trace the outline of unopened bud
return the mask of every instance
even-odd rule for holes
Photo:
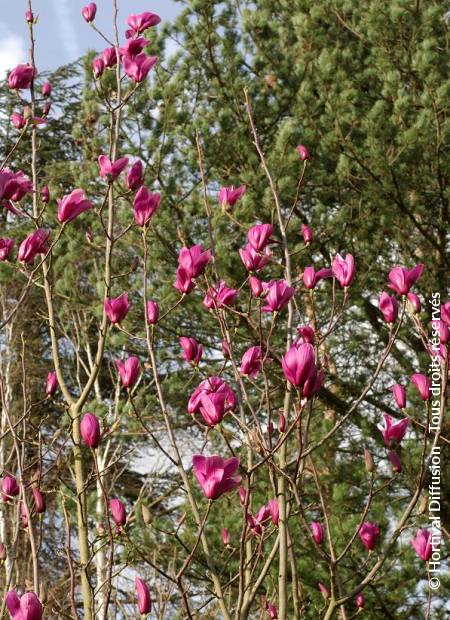
[[[141,505],[141,511],[143,520],[146,525],[150,524],[152,520],[152,516],[150,511],[145,505]]]
[[[421,500],[421,501],[418,507],[418,512],[419,514],[423,514],[426,510],[428,505],[428,497],[425,495]]]
[[[369,473],[373,473],[375,469],[375,466],[373,458],[371,454],[367,448],[364,448],[364,456],[366,471]]]

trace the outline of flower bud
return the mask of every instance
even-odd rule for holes
[[[90,413],[86,413],[83,417],[80,424],[80,432],[84,442],[87,446],[91,448],[95,448],[99,445],[101,437],[100,426],[99,422],[97,418],[94,414]]]
[[[160,313],[158,303],[152,300],[148,300],[147,303],[146,310],[147,322],[151,325],[155,324],[158,322],[159,316]]]
[[[50,194],[48,186],[43,186],[41,190],[41,201],[45,204],[47,204],[49,202],[50,198]]]
[[[141,512],[143,520],[146,526],[150,524],[152,520],[152,516],[150,511],[143,503],[141,506]]]
[[[369,473],[373,473],[375,469],[375,466],[373,458],[371,454],[367,448],[364,448],[364,458],[365,462],[366,470]]]
[[[300,156],[300,159],[303,161],[309,160],[310,156],[310,155],[309,151],[307,147],[303,145],[298,145],[296,148],[296,149]]]
[[[46,505],[45,498],[43,494],[39,488],[34,488],[33,491],[34,502],[35,506],[34,505],[35,512],[36,514],[40,514],[44,513],[46,509]]]
[[[281,411],[279,411],[278,415],[279,419],[278,424],[278,428],[280,433],[284,433],[286,429],[286,419],[283,412]]]
[[[222,537],[223,543],[225,546],[229,546],[230,544],[230,536],[229,532],[227,528],[223,528],[222,531]]]

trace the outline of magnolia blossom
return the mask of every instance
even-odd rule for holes
[[[104,61],[102,57],[98,57],[94,59],[93,58],[92,65],[93,72],[95,79],[97,79],[101,77],[103,73],[105,68]]]
[[[118,499],[116,498],[109,501],[109,505],[112,517],[116,525],[120,528],[121,526],[125,525],[126,521],[126,512],[124,504]]]
[[[256,277],[254,276],[250,276],[249,280],[249,284],[251,289],[252,295],[255,297],[260,297],[268,288],[268,284],[260,280]]]
[[[203,354],[203,347],[193,338],[182,336],[179,340],[180,346],[182,347],[184,359],[194,365],[198,364]]]
[[[424,561],[429,561],[431,557],[433,551],[432,546],[432,541],[431,532],[426,529],[419,529],[416,534],[415,538],[411,540],[411,544],[415,551],[418,556]]]
[[[134,32],[134,33],[139,34],[143,32],[149,28],[154,26],[160,23],[161,19],[157,14],[149,12],[144,12],[140,14],[133,14],[129,15],[127,19],[127,23]]]
[[[52,86],[50,82],[45,82],[42,86],[42,93],[44,97],[49,97],[51,94],[52,90]]]
[[[139,359],[135,356],[130,356],[123,363],[120,359],[116,361],[116,366],[119,372],[121,382],[124,388],[129,389],[133,387],[136,382],[140,372],[140,364]]]
[[[364,608],[365,604],[365,598],[362,592],[361,592],[357,594],[355,598],[355,604],[358,609],[360,609]]]
[[[158,192],[153,193],[146,187],[142,186],[137,192],[133,201],[134,213],[134,220],[136,224],[142,227],[146,225],[159,207],[161,198]]]
[[[122,56],[126,56],[130,59],[133,59],[143,51],[143,49],[152,42],[144,37],[138,37],[136,38],[130,38],[125,42],[124,46],[120,48],[120,52]]]
[[[14,245],[14,240],[9,238],[0,238],[0,261],[5,261],[8,257]]]
[[[339,254],[337,254],[332,263],[332,270],[333,276],[337,279],[339,283],[343,288],[347,288],[351,283],[354,277],[355,273],[355,266],[354,257],[350,254],[346,255],[345,259]]]
[[[214,308],[221,308],[225,306],[230,306],[234,304],[238,295],[238,290],[228,287],[225,281],[221,280],[217,286],[213,286],[208,289],[203,301],[204,306],[209,309]]]
[[[318,372],[315,361],[314,347],[309,343],[299,343],[292,346],[282,359],[282,366],[283,372],[287,380],[293,385],[302,390],[302,396],[307,398],[316,394],[322,385],[323,379],[323,371]]]
[[[16,479],[12,476],[7,474],[4,477],[2,481],[2,496],[3,502],[8,503],[12,497],[15,497],[19,495],[20,489]]]
[[[276,606],[272,603],[271,602],[267,602],[266,607],[266,609],[270,619],[273,620],[277,620],[278,618],[277,610]]]
[[[361,540],[366,549],[370,551],[374,549],[380,535],[380,531],[378,525],[372,522],[367,521],[360,526],[358,534]]]
[[[100,155],[98,158],[100,176],[104,178],[107,177],[114,181],[126,167],[128,163],[128,157],[122,157],[112,162],[109,158],[104,155]]]
[[[200,404],[199,411],[207,425],[213,427],[221,422],[227,410],[227,394],[223,392],[216,392],[208,393],[204,392],[200,394]]]
[[[420,373],[416,373],[411,376],[411,381],[414,385],[420,397],[423,401],[427,401],[430,399],[431,391],[430,393],[431,387],[431,380],[425,375]]]
[[[202,397],[204,394],[209,395],[215,393],[222,393],[225,395],[224,406],[224,411],[233,410],[236,406],[236,397],[233,391],[228,384],[218,377],[213,376],[201,382],[191,395],[188,404],[187,409],[189,414],[199,413],[202,405]]]
[[[45,204],[47,204],[50,200],[50,192],[48,186],[43,186],[41,190],[41,201]]]
[[[82,418],[80,424],[80,432],[83,440],[86,445],[91,448],[95,448],[99,445],[101,437],[101,433],[100,426],[99,422],[96,416],[92,413],[86,413]]]
[[[8,168],[6,167],[0,170],[0,206],[2,206],[16,215],[23,216],[23,213],[16,208],[13,204],[13,202],[18,202],[27,194],[33,192],[33,185],[29,178],[21,171],[14,173]]]
[[[26,238],[20,245],[18,255],[19,260],[26,263],[32,264],[37,254],[45,254],[48,250],[48,246],[47,242],[50,235],[50,231],[48,231],[43,228],[39,228],[28,236]]]
[[[87,23],[91,23],[95,19],[97,8],[96,3],[92,2],[91,3],[84,7],[81,12],[83,17]]]
[[[302,145],[298,145],[296,148],[296,149],[299,154],[302,161],[305,161],[309,159],[310,158],[310,154],[308,149],[306,146]]]
[[[127,293],[122,293],[119,297],[115,298],[106,298],[104,302],[104,309],[107,316],[111,323],[116,324],[121,322],[126,316],[129,310],[130,306]]]
[[[5,600],[6,606],[11,616],[12,620],[41,620],[43,616],[43,609],[40,600],[34,592],[27,592],[20,597],[18,595],[13,589],[6,594]]]
[[[262,251],[268,243],[273,232],[273,226],[270,224],[261,224],[252,227],[248,232],[247,235],[248,242],[253,249],[258,252]]]
[[[391,447],[400,444],[406,433],[409,423],[409,418],[404,418],[398,422],[394,423],[392,417],[385,412],[383,415],[385,422],[385,428],[382,434],[386,446]]]
[[[312,290],[315,288],[319,281],[326,278],[332,277],[333,273],[330,268],[322,268],[316,272],[313,266],[307,266],[304,270],[302,275],[303,283],[307,289]]]
[[[320,522],[312,522],[310,527],[312,534],[312,536],[317,545],[321,545],[323,541],[324,535],[324,529]]]
[[[398,314],[398,303],[395,297],[390,297],[387,293],[383,292],[380,297],[379,304],[379,308],[383,315],[384,319],[386,323],[393,324],[397,318]]]
[[[46,381],[45,391],[46,395],[48,398],[54,395],[58,386],[56,372],[54,371],[48,373]]]
[[[289,302],[295,294],[295,289],[288,284],[285,280],[276,280],[269,283],[268,290],[265,300],[266,305],[262,307],[261,311],[273,313],[281,311]]]
[[[152,300],[148,300],[147,302],[146,309],[146,314],[147,320],[150,325],[156,324],[158,322],[159,316],[159,308],[158,303]]]
[[[407,294],[407,307],[410,312],[414,314],[416,314],[420,313],[421,309],[421,303],[420,298],[414,293],[410,292],[408,293]]]
[[[135,191],[141,187],[144,181],[143,170],[143,165],[141,161],[137,160],[131,167],[128,172],[126,178],[126,184],[129,190]]]
[[[400,384],[396,384],[392,387],[392,391],[396,402],[400,409],[404,409],[406,406],[406,392],[405,388],[401,385]]]
[[[43,494],[40,489],[36,487],[33,490],[34,508],[34,512],[37,514],[41,514],[45,512],[46,508],[45,496]]]
[[[151,600],[150,593],[149,589],[147,585],[140,577],[135,577],[135,585],[137,594],[139,614],[149,614],[151,611]]]
[[[314,329],[310,326],[299,326],[297,329],[299,336],[301,342],[307,342],[313,344],[314,344],[315,340],[315,334]]]
[[[15,112],[13,112],[10,117],[10,119],[15,128],[19,130],[23,128],[26,124],[26,120],[22,114]]]
[[[181,248],[178,258],[179,267],[180,267],[184,270],[188,278],[190,279],[199,277],[203,272],[206,266],[211,261],[211,254],[210,250],[204,250],[201,245],[195,245],[189,248],[185,247]]]
[[[311,228],[307,225],[303,224],[301,224],[301,231],[303,238],[305,244],[307,245],[311,243],[313,239],[313,232]]]
[[[154,67],[158,60],[158,56],[149,56],[142,52],[133,58],[126,56],[123,57],[123,67],[126,75],[132,79],[137,83],[141,83],[145,79],[152,68]]]
[[[229,546],[230,544],[230,536],[229,531],[227,528],[223,528],[222,531],[222,539],[223,543],[225,546]]]
[[[264,268],[268,263],[272,257],[272,253],[268,247],[264,248],[263,254],[257,251],[249,244],[247,244],[244,249],[239,249],[239,254],[242,262],[244,266],[247,271],[257,272]]]
[[[92,208],[92,203],[85,198],[84,190],[80,189],[75,189],[70,194],[65,196],[61,199],[57,199],[58,209],[58,221],[61,223],[70,222],[83,212]]]
[[[244,185],[237,188],[233,186],[227,187],[222,187],[219,193],[219,205],[226,207],[233,207],[238,200],[242,198],[246,191],[246,186]]]
[[[246,351],[243,356],[241,362],[240,368],[240,372],[244,375],[254,378],[256,378],[260,371],[262,362],[261,357],[261,346],[253,346]]]
[[[395,451],[391,451],[388,453],[388,457],[391,463],[393,473],[401,473],[402,469],[401,461],[399,456],[398,455]]]
[[[239,467],[239,459],[234,457],[228,459],[224,459],[218,455],[210,456],[205,456],[197,454],[193,456],[193,466],[194,474],[203,491],[204,495],[209,499],[214,500],[218,498],[224,493],[230,491],[239,486],[242,477],[235,475]]]
[[[389,287],[395,291],[398,295],[406,295],[415,283],[422,275],[424,268],[424,264],[419,264],[409,270],[403,267],[396,267],[391,270],[388,275],[389,283]]]
[[[30,88],[32,82],[37,73],[35,69],[31,65],[27,64],[20,64],[10,71],[8,78],[8,85],[10,89],[16,90],[22,89],[26,89]]]

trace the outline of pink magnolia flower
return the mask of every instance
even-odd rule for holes
[[[304,242],[307,245],[311,243],[313,239],[313,232],[311,228],[307,225],[303,224],[301,224],[301,230]]]
[[[8,85],[10,89],[26,89],[30,88],[32,82],[37,73],[35,69],[31,65],[27,64],[20,64],[10,71],[8,78]]]
[[[82,9],[81,13],[86,22],[89,23],[93,22],[95,18],[97,9],[96,3],[92,2],[86,6]]]
[[[330,594],[328,589],[322,582],[318,582],[318,587],[324,599],[326,600],[329,598]]]
[[[238,200],[242,198],[246,191],[246,186],[244,185],[237,188],[233,186],[227,187],[222,187],[219,193],[219,205],[224,206],[233,207]]]
[[[117,63],[117,55],[116,48],[114,47],[108,47],[110,48],[105,48],[102,53],[103,62],[105,68],[110,68],[114,67]]]
[[[266,607],[269,617],[272,620],[277,620],[278,618],[277,610],[276,606],[272,603],[271,602],[267,602]]]
[[[0,238],[0,261],[5,261],[8,257],[14,245],[14,240],[9,238]]]
[[[93,59],[92,63],[92,67],[95,80],[101,77],[103,73],[105,68],[104,61],[102,57],[98,57]]]
[[[36,514],[41,514],[45,512],[46,508],[45,496],[44,495],[40,489],[36,487],[33,490],[34,506],[34,510]]]
[[[229,531],[227,528],[223,528],[222,531],[222,537],[223,543],[225,546],[229,546],[230,544],[230,536]]]
[[[280,411],[278,414],[279,419],[278,424],[278,428],[280,433],[284,433],[286,430],[286,419],[284,414]]]
[[[195,286],[195,284],[184,268],[178,266],[176,274],[176,280],[173,286],[182,294],[187,294],[191,292]]]
[[[221,308],[225,306],[230,306],[234,304],[238,295],[238,291],[227,286],[225,281],[221,280],[217,286],[212,286],[208,289],[203,301],[203,305],[209,309],[214,308]]]
[[[134,210],[134,220],[136,224],[142,227],[146,225],[159,207],[161,196],[157,191],[153,193],[148,189],[143,186],[136,193],[133,204]]]
[[[5,167],[0,172],[0,206],[4,206],[8,210],[17,215],[23,216],[22,212],[15,208],[12,202],[18,202],[28,193],[33,193],[33,184],[25,174],[21,171],[14,173],[9,169]]]
[[[362,592],[361,592],[357,594],[355,598],[355,604],[358,609],[363,609],[365,605],[365,598]]]
[[[109,501],[109,505],[112,517],[115,523],[119,528],[124,525],[125,525],[126,521],[126,512],[124,504],[118,499],[116,498]]]
[[[380,535],[380,531],[378,525],[372,522],[367,521],[363,523],[359,529],[358,533],[361,540],[366,549],[370,551],[374,549]]]
[[[276,280],[269,283],[268,288],[268,292],[265,298],[266,305],[262,307],[262,312],[279,312],[286,306],[295,294],[295,289],[288,284],[285,280]]]
[[[109,158],[104,155],[100,155],[98,159],[100,174],[100,176],[104,178],[107,177],[113,180],[117,178],[126,167],[128,163],[128,157],[122,157],[112,162]]]
[[[270,500],[269,501],[266,505],[268,509],[272,522],[275,526],[278,526],[279,522],[279,503],[277,498],[274,498]]]
[[[151,611],[151,600],[150,593],[149,589],[147,585],[140,577],[135,577],[135,585],[137,593],[138,605],[138,609],[140,614],[149,614]]]
[[[401,385],[400,384],[396,384],[392,387],[392,391],[396,402],[400,409],[404,409],[406,406],[406,392],[405,388]]]
[[[255,251],[260,252],[265,248],[268,243],[273,232],[273,226],[270,224],[261,224],[253,226],[248,232],[247,235],[248,243]]]
[[[400,444],[406,433],[409,423],[409,418],[404,418],[398,422],[394,423],[392,417],[386,413],[383,414],[385,422],[385,428],[382,434],[386,446],[391,447]]]
[[[124,56],[122,61],[124,70],[127,76],[134,80],[136,83],[140,83],[145,79],[152,68],[154,67],[158,60],[158,56],[149,56],[142,52],[133,58],[126,56]]]
[[[388,277],[390,283],[389,287],[395,291],[398,295],[406,295],[415,283],[422,275],[424,268],[424,264],[419,264],[409,270],[403,267],[398,266],[394,268],[389,272]]]
[[[127,19],[127,23],[130,27],[136,34],[140,34],[149,28],[154,26],[160,23],[161,19],[157,14],[149,12],[144,12],[140,14],[133,14],[129,15]]]
[[[233,458],[225,459],[217,455],[207,456],[197,454],[193,456],[193,466],[194,474],[203,491],[204,495],[209,499],[214,500],[218,498],[224,493],[230,491],[239,486],[242,477],[235,475],[239,467],[239,459],[234,457]]]
[[[12,497],[18,496],[20,491],[19,486],[16,480],[13,476],[6,474],[2,481],[2,496],[3,502],[8,503]]]
[[[203,392],[200,396],[200,406],[199,411],[208,426],[213,427],[221,422],[226,412],[227,394],[223,392],[217,392],[209,393]]]
[[[296,148],[296,149],[299,154],[302,161],[305,161],[309,159],[310,158],[310,154],[308,149],[306,146],[302,145],[298,145]]]
[[[310,290],[314,289],[319,281],[328,277],[332,277],[333,273],[330,268],[323,268],[315,272],[314,266],[308,266],[304,269],[302,277],[303,281],[306,288]]]
[[[419,297],[415,294],[411,292],[410,292],[408,293],[407,294],[407,306],[410,312],[416,314],[420,313],[421,309],[421,302]]]
[[[332,265],[332,271],[333,275],[338,281],[342,288],[346,288],[350,285],[354,277],[355,273],[355,266],[354,257],[350,254],[346,255],[345,259],[338,253],[333,260]]]
[[[432,539],[430,531],[426,529],[419,529],[416,534],[415,538],[411,540],[411,544],[415,551],[418,556],[424,561],[429,561],[431,557],[433,551],[432,546]]]
[[[13,589],[7,593],[5,600],[6,606],[11,616],[12,620],[42,620],[43,614],[42,606],[40,600],[34,592],[27,592],[20,597],[18,595]]]
[[[56,373],[57,372],[53,371],[48,373],[47,377],[46,382],[45,392],[47,397],[50,397],[54,395],[57,389],[58,385]]]
[[[282,359],[282,366],[283,372],[287,380],[293,385],[297,387],[302,387],[308,380],[317,375],[317,370],[315,362],[315,356],[314,347],[309,343],[301,343],[292,346]]]
[[[147,322],[152,325],[157,323],[159,318],[159,312],[160,314],[158,303],[152,300],[148,300],[147,302],[146,311]]]
[[[225,411],[233,410],[236,406],[236,397],[229,385],[217,376],[213,376],[202,381],[192,394],[189,400],[187,409],[189,414],[200,413],[202,394],[225,393]]]
[[[232,357],[231,352],[230,346],[228,344],[226,340],[222,340],[221,345],[224,358],[229,359]]]
[[[184,247],[181,249],[178,257],[179,266],[184,270],[189,279],[196,278],[202,274],[205,268],[211,259],[211,254],[210,250],[204,250],[202,246],[197,244],[190,248]]]
[[[449,326],[442,320],[438,321],[439,325],[439,329],[438,329],[440,341],[443,344],[447,344],[450,340],[450,331]]]
[[[85,196],[84,190],[80,189],[75,189],[69,194],[60,199],[57,200],[58,208],[58,221],[61,223],[70,222],[83,212],[92,208],[92,204]]]
[[[312,534],[312,536],[317,545],[321,545],[323,541],[324,535],[324,529],[320,522],[312,522],[310,527]]]
[[[256,378],[259,373],[261,369],[261,346],[253,346],[246,351],[243,356],[241,361],[240,370],[241,374],[252,377],[252,378]]]
[[[128,38],[124,46],[120,48],[120,52],[122,56],[126,56],[131,59],[133,59],[143,51],[143,49],[151,43],[151,41],[143,37],[136,38]]]
[[[126,316],[129,310],[130,306],[127,293],[122,293],[119,297],[115,298],[106,298],[104,302],[104,309],[107,316],[111,323],[115,324],[121,322]]]
[[[268,263],[272,257],[272,253],[269,248],[265,248],[263,253],[258,252],[249,244],[247,244],[244,249],[239,249],[239,254],[242,262],[246,270],[255,272],[259,271],[265,267]]]
[[[268,287],[267,283],[263,282],[256,277],[254,276],[250,276],[249,280],[249,284],[252,292],[253,297],[259,297],[266,291]]]
[[[315,340],[315,333],[313,328],[309,326],[301,326],[297,328],[301,342],[307,342],[311,344],[314,344]]]
[[[245,505],[247,501],[247,491],[244,487],[240,486],[238,490],[239,499],[242,506],[246,506]]]
[[[383,317],[386,323],[392,324],[396,321],[398,314],[398,303],[395,297],[390,297],[387,293],[383,292],[380,297],[379,302],[379,308],[383,315]]]
[[[50,96],[52,91],[52,87],[51,83],[47,81],[42,86],[42,93],[44,97],[48,97]]]
[[[48,186],[43,186],[41,190],[41,201],[45,204],[47,204],[50,200],[50,192]]]
[[[19,130],[23,128],[26,124],[26,120],[25,119],[20,113],[14,112],[11,115],[10,119],[15,128]]]
[[[84,442],[87,446],[91,448],[95,448],[99,445],[101,437],[100,425],[98,419],[93,413],[89,413],[89,412],[84,414],[81,420],[80,425],[80,430],[81,436]]]
[[[129,190],[135,191],[140,188],[143,184],[144,180],[143,171],[143,165],[141,161],[137,160],[130,168],[126,177],[126,184]]]
[[[183,356],[186,361],[192,363],[193,365],[197,365],[202,357],[203,353],[203,347],[193,338],[182,336],[184,337],[180,337],[179,342],[183,350]]]
[[[402,469],[401,461],[398,455],[395,451],[391,451],[388,453],[388,457],[391,463],[393,473],[401,473]]]
[[[120,377],[121,381],[123,387],[127,389],[132,388],[136,382],[140,373],[140,364],[139,359],[135,356],[130,356],[123,363],[120,359],[116,361],[116,366],[119,372]]]
[[[25,14],[26,19],[27,23],[33,23],[34,21],[34,16],[32,11],[27,10]]]
[[[414,385],[419,394],[420,398],[424,401],[428,401],[430,398],[431,380],[425,375],[420,373],[416,373],[411,376],[411,381]]]
[[[18,257],[21,262],[32,264],[37,254],[44,254],[47,252],[48,248],[47,242],[50,235],[50,231],[47,231],[43,228],[39,228],[24,239],[19,248]]]

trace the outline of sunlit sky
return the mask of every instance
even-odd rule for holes
[[[88,49],[103,49],[106,45],[93,30],[85,23],[81,15],[81,8],[87,4],[88,0],[32,0],[33,13],[38,16],[38,23],[35,27],[36,47],[36,65],[39,71],[52,70],[79,57]],[[0,79],[10,69],[19,63],[28,61],[28,28],[25,20],[26,0],[0,0]],[[180,10],[181,5],[173,0],[117,0],[119,11],[119,31],[122,35],[127,27],[125,21],[128,14],[149,11],[159,14],[164,21],[171,21]],[[108,35],[112,35],[112,0],[97,0],[97,10],[96,25]]]

